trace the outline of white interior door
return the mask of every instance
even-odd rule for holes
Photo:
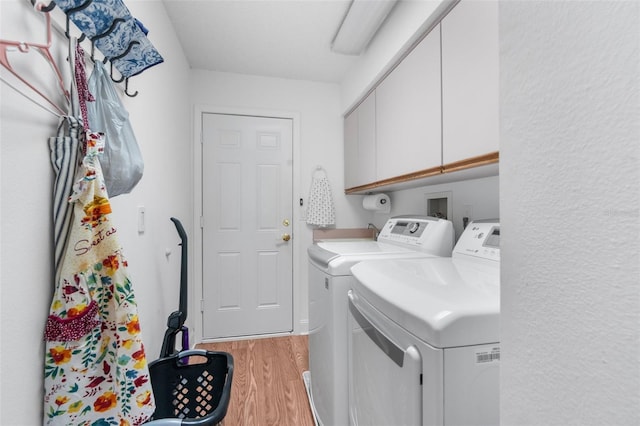
[[[288,332],[293,330],[292,243],[289,239],[292,234],[292,154],[293,124],[291,119],[206,113],[202,114],[203,235],[203,338],[216,338]]]

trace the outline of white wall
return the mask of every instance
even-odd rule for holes
[[[191,75],[191,97],[193,104],[202,109],[213,108],[233,109],[237,111],[296,114],[299,118],[294,136],[294,218],[293,225],[294,265],[294,332],[307,332],[308,307],[307,260],[306,249],[312,242],[312,227],[304,222],[303,208],[298,205],[299,197],[307,201],[313,171],[317,165],[324,166],[330,181],[336,209],[336,227],[342,228],[367,226],[362,216],[362,210],[354,200],[344,195],[342,118],[340,106],[340,87],[336,84],[301,81],[197,70],[192,70]],[[194,297],[199,298],[201,293],[200,287]],[[194,176],[197,188],[199,176]]]
[[[150,30],[149,38],[164,56],[165,62],[131,79],[130,91],[140,91],[136,98],[123,98],[145,160],[145,176],[133,192],[113,199],[113,220],[119,231],[120,240],[130,265],[130,271],[138,302],[143,336],[149,359],[157,359],[168,314],[177,308],[179,273],[178,237],[168,217],[180,217],[188,231],[192,232],[191,155],[188,66],[161,3],[134,0],[126,2],[129,8]],[[13,92],[4,83],[0,83],[1,246],[0,267],[1,278],[0,425],[42,424],[43,355],[43,333],[54,284],[52,278],[52,226],[51,199],[53,176],[49,159],[48,137],[56,133],[57,119]],[[44,20],[31,10],[26,0],[2,0],[0,4],[1,38],[44,42]],[[55,94],[54,80],[45,78],[47,69],[36,54],[21,64],[20,70],[31,69],[49,93]],[[52,52],[67,75],[65,39],[55,33]],[[136,213],[138,205],[145,205],[147,214],[147,232],[138,235]],[[167,259],[164,253],[165,247],[171,247],[174,253]],[[2,69],[2,76],[10,79],[9,73]]]
[[[501,78],[501,135],[502,305],[501,422],[505,425],[640,425],[640,32],[640,2],[500,2]]]

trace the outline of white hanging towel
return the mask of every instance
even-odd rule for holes
[[[309,197],[309,202],[307,212],[307,224],[314,225],[321,227],[326,227],[335,225],[335,209],[332,196],[330,184],[325,171],[322,167],[318,166],[313,174]]]

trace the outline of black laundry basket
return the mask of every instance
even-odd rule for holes
[[[181,352],[172,356],[155,360],[149,364],[149,368],[156,406],[151,425],[216,425],[225,417],[229,403],[233,373],[233,357],[228,353],[195,349]]]

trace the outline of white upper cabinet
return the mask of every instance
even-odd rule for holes
[[[499,80],[498,1],[481,1],[461,0],[441,22],[442,46],[443,163],[446,164],[476,156],[499,151]]]
[[[441,119],[440,34],[439,27],[435,27],[413,50],[379,85],[376,90],[376,138],[377,158],[376,162],[377,180],[383,180],[441,165]]]
[[[350,114],[345,118],[344,125],[344,156],[345,188],[351,188],[366,184],[373,183],[376,179],[376,124],[375,120],[376,102],[375,92],[373,92]]]
[[[356,109],[344,118],[344,188],[351,188],[356,185],[358,170],[357,171],[358,163],[358,110]]]
[[[443,173],[497,163],[499,147],[499,72],[498,1],[461,0],[426,36],[377,86],[374,92],[345,119],[345,189],[375,184],[375,188],[420,179],[426,179],[435,174]],[[494,173],[491,169],[480,172]],[[371,188],[358,188],[360,192]]]

